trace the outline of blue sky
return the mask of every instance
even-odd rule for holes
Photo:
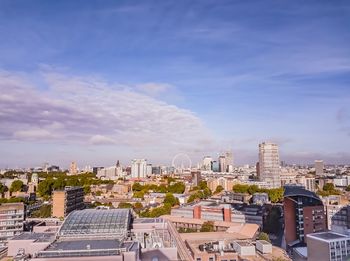
[[[118,158],[127,165],[133,157],[145,157],[155,163],[169,163],[177,152],[186,152],[195,162],[207,154],[214,156],[221,151],[232,148],[236,164],[256,162],[258,143],[265,140],[275,141],[280,145],[281,159],[291,163],[306,163],[321,158],[330,163],[350,163],[350,1],[108,1],[1,1],[0,7],[0,167],[39,165],[44,161],[65,166],[73,159],[80,165],[112,165]]]

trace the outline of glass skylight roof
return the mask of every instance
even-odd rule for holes
[[[61,228],[59,232],[59,236],[64,237],[74,237],[86,235],[93,236],[110,236],[120,238],[126,236],[129,226],[130,222],[130,209],[113,209],[103,210],[91,209],[87,209],[83,210],[74,211],[68,215]]]

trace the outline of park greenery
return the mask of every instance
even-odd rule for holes
[[[218,185],[215,190],[214,193],[215,194],[217,194],[223,191],[225,189],[220,185]]]
[[[139,212],[140,217],[144,217],[151,218],[158,217],[164,215],[169,215],[171,211],[171,204],[167,203],[163,204],[165,205],[159,207],[153,208],[149,208],[143,211]]]
[[[23,182],[20,180],[16,180],[14,181],[13,181],[10,188],[10,192],[15,192],[22,191],[24,186]]]
[[[83,186],[85,194],[90,193],[90,186],[93,185],[110,184],[114,184],[114,182],[109,180],[103,180],[99,179],[92,173],[88,173],[77,175],[72,176],[68,176],[65,172],[55,172],[51,173],[39,173],[39,177],[46,179],[41,181],[38,186],[38,192],[41,197],[46,198],[50,197],[53,190],[58,190],[62,189],[66,186]]]
[[[37,210],[32,212],[31,215],[32,218],[46,218],[51,217],[51,212],[52,206],[48,204],[44,204]]]
[[[201,181],[199,184],[191,189],[192,194],[189,197],[187,201],[187,203],[190,203],[200,199],[204,199],[210,197],[212,194],[211,190],[208,188],[207,183],[206,181]]]
[[[153,184],[149,184],[141,185],[140,183],[136,182],[134,183],[132,187],[133,195],[134,198],[139,198],[143,199],[145,194],[147,194],[151,192],[166,193],[182,194],[185,190],[185,186],[183,182],[176,182],[171,177],[171,181],[169,183],[169,177],[168,179],[168,183],[166,184],[157,185]]]
[[[5,203],[12,203],[25,202],[25,199],[21,197],[12,197],[8,199],[4,198],[0,198],[0,204]]]
[[[342,193],[339,190],[335,189],[335,187],[333,183],[327,183],[323,186],[322,190],[318,190],[317,193],[318,195],[322,196],[339,195]]]
[[[256,185],[237,184],[233,186],[232,190],[237,193],[247,193],[251,195],[252,195],[255,193],[267,193],[269,197],[269,200],[273,203],[282,202],[283,198],[284,189],[282,188],[274,188],[272,189],[260,188]]]

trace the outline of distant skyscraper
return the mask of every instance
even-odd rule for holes
[[[229,151],[225,152],[225,159],[226,167],[225,165],[226,170],[224,171],[228,172],[232,171],[233,167],[233,155],[232,151]]]
[[[277,144],[264,142],[260,144],[259,145],[259,170],[260,180],[265,182],[272,188],[277,188],[281,186],[280,171],[280,164],[278,146]]]
[[[77,173],[77,166],[76,162],[72,161],[74,162],[71,162],[69,172],[69,174],[74,175],[78,174]]]
[[[219,162],[219,172],[226,172],[226,160],[225,156],[221,155],[223,156],[219,156],[218,160]]]
[[[324,164],[323,160],[315,160],[315,170],[316,176],[323,176],[324,172]]]
[[[145,178],[147,174],[147,160],[145,159],[135,159],[133,160],[132,161],[131,170],[131,174],[132,178]]]
[[[212,162],[212,158],[210,156],[206,156],[203,158],[203,162],[202,166],[203,170],[209,171],[211,170]]]

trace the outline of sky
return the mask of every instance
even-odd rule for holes
[[[127,166],[132,158],[145,158],[154,164],[169,164],[177,153],[186,153],[195,163],[207,154],[215,158],[224,150],[232,150],[235,164],[254,164],[258,158],[258,144],[264,141],[271,141],[279,144],[280,158],[288,163],[311,163],[317,159],[324,159],[326,163],[350,163],[350,1],[305,1],[269,0],[235,1],[231,0],[193,1],[48,1],[0,0],[0,168],[39,166],[46,162],[67,168],[70,161],[76,161],[79,166],[112,166],[118,159]]]

